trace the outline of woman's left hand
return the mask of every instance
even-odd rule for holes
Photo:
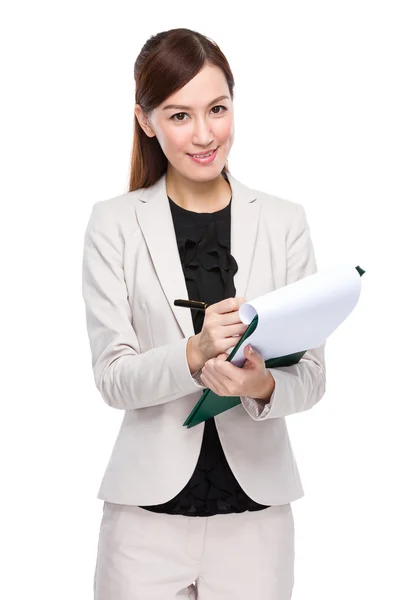
[[[230,362],[225,361],[229,354],[224,353],[207,361],[201,371],[200,377],[204,385],[220,396],[248,396],[267,401],[270,397],[275,386],[275,381],[266,366],[263,357],[256,350],[250,351],[250,344],[245,347],[244,353],[247,360],[242,367],[238,367]]]

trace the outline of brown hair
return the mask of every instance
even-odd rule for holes
[[[135,101],[147,115],[167,98],[185,85],[205,66],[209,64],[219,67],[225,74],[231,98],[233,99],[234,79],[226,58],[216,43],[200,33],[184,28],[176,28],[153,35],[146,41],[134,64],[135,92]],[[153,185],[167,170],[167,159],[156,137],[148,137],[141,127],[135,114],[134,117],[134,133],[129,181],[129,192]],[[229,172],[228,161],[222,170]]]

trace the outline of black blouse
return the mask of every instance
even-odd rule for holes
[[[229,297],[236,297],[233,276],[238,270],[237,262],[230,253],[231,201],[224,209],[211,213],[198,213],[184,209],[176,204],[168,196],[176,235],[179,253],[185,277],[189,299],[199,300],[212,304]],[[231,471],[221,445],[214,418],[205,421],[203,440],[197,466],[187,485],[172,499],[164,504],[140,507],[149,511],[192,516],[203,516],[261,510],[269,507],[255,502],[244,492]],[[196,334],[201,331],[205,312],[191,309]]]

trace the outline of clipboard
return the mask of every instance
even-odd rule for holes
[[[183,424],[190,428],[202,422],[236,406],[241,403],[240,396],[219,396],[208,388],[206,388],[195,406]],[[302,357],[306,351],[299,352],[280,357],[265,360],[265,367],[280,367],[290,366],[297,363]],[[258,320],[258,315],[255,316],[225,361],[230,362],[242,344],[251,334],[257,326]]]
[[[346,305],[335,315],[335,322],[329,325],[329,332],[333,332],[350,313],[356,304],[360,293],[360,287],[352,271],[353,267],[336,267],[321,273],[317,272],[311,275],[273,292],[281,292],[288,287],[297,290],[296,285],[299,289],[310,290],[317,289],[317,310],[320,302],[327,303],[330,308],[330,293],[329,280],[333,282],[335,276],[337,281],[342,278],[341,288],[337,288],[337,296],[336,305],[339,301],[339,295],[346,301]],[[216,415],[235,407],[241,403],[240,396],[220,396],[208,388],[206,388],[197,403],[188,416],[183,425],[190,428]],[[308,349],[265,360],[265,367],[286,367],[298,363],[307,351]],[[243,334],[225,361],[230,362],[242,346],[246,339],[250,337],[257,327],[258,323],[258,314],[256,313]],[[324,281],[326,290],[324,297],[318,292],[319,286],[314,287],[316,275],[319,281]],[[358,265],[355,269],[360,277],[366,272]],[[253,301],[255,304],[264,298]],[[346,286],[349,282],[352,286]]]

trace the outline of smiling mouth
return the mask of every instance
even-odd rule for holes
[[[209,156],[213,154],[218,148],[218,147],[211,151],[203,154],[192,154],[188,153],[189,156],[191,156],[199,158],[203,158],[205,156]]]

